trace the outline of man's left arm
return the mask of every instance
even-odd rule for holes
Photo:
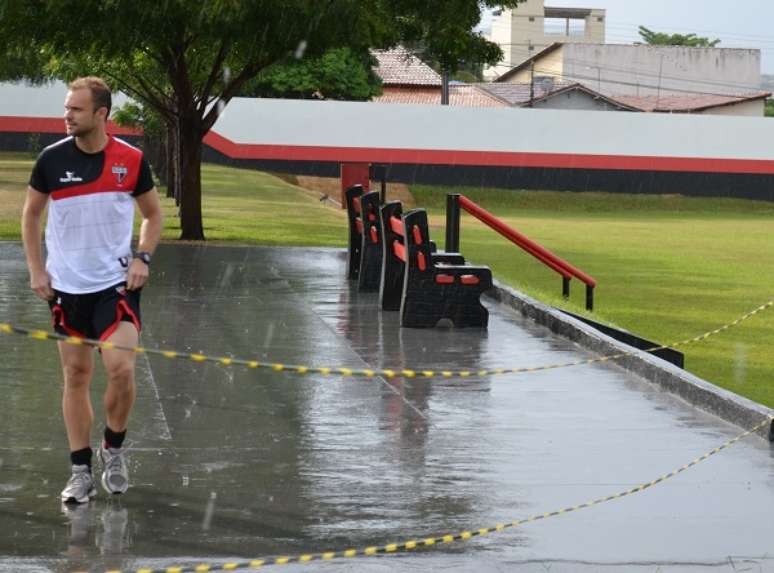
[[[148,191],[136,197],[137,204],[142,216],[137,252],[154,253],[160,239],[162,228],[162,212],[158,193],[155,187]],[[149,278],[149,265],[141,259],[134,257],[129,267],[127,277],[127,290],[137,290],[142,288]]]

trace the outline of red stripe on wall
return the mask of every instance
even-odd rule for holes
[[[0,132],[37,133],[61,133],[63,137],[66,135],[64,122],[63,118],[20,117],[14,116],[0,116]],[[107,130],[109,134],[118,135],[143,135],[142,129],[128,128],[119,126],[113,122],[109,120]]]
[[[705,158],[695,158],[547,153],[413,149],[306,146],[296,145],[274,145],[238,144],[212,131],[203,138],[205,143],[220,152],[234,159],[346,162],[441,165],[582,169],[714,173],[774,174],[774,160],[760,160]]]

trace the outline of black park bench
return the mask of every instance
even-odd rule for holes
[[[345,194],[349,225],[348,278],[352,280],[358,280],[358,291],[378,291],[381,276],[382,258],[382,251],[381,230],[379,222],[380,194],[376,191],[364,194],[362,185],[355,185],[346,190]]]
[[[441,319],[448,319],[457,327],[486,327],[488,323],[488,311],[480,302],[480,294],[492,287],[492,277],[490,268],[465,265],[463,257],[457,253],[434,253],[434,244],[430,241],[426,210],[414,209],[400,216],[400,203],[388,203],[381,208],[381,217],[384,235],[382,277],[380,291],[380,302],[383,310],[401,310],[401,327],[434,327]],[[396,291],[400,288],[400,306],[396,304]],[[402,266],[403,272],[396,271]]]
[[[382,206],[380,212],[383,242],[382,244],[383,254],[382,258],[383,262],[380,283],[380,307],[384,310],[395,311],[400,310],[401,305],[406,267],[405,256],[405,233],[402,219],[403,209],[401,201],[392,201]],[[465,258],[459,253],[437,253],[435,243],[430,240],[430,249],[433,262],[457,265],[465,265]]]

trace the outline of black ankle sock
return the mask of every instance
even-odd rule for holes
[[[104,440],[107,447],[116,449],[121,448],[126,435],[126,430],[119,432],[113,432],[110,428],[106,426],[104,433]]]
[[[70,453],[71,465],[87,465],[91,469],[92,452],[91,448],[87,447]]]

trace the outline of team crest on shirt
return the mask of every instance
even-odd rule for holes
[[[128,173],[127,167],[123,165],[112,165],[112,173],[116,176],[117,184],[120,185],[122,184]]]

